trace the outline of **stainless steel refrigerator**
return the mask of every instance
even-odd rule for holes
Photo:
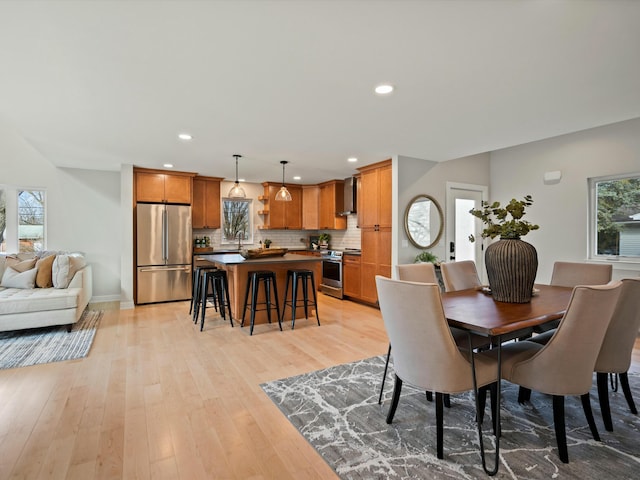
[[[137,204],[137,304],[191,299],[192,244],[191,207],[182,205],[148,204]]]

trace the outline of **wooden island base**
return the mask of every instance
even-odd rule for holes
[[[275,272],[278,294],[278,298],[281,314],[283,310],[287,270],[292,269],[309,269],[314,271],[316,289],[319,289],[322,273],[322,267],[321,258],[294,254],[287,254],[281,257],[272,257],[248,260],[237,254],[226,254],[222,255],[202,255],[204,259],[227,271],[230,292],[229,290],[233,319],[239,326],[242,319],[245,294],[249,272],[256,270],[269,270]],[[266,311],[256,311],[255,324],[263,324],[268,322]],[[288,305],[284,317],[285,325],[289,325],[292,318],[291,309]],[[264,302],[265,298],[263,285],[261,283],[259,291],[258,302]],[[296,308],[296,319],[304,318],[304,308]],[[249,327],[250,319],[250,312],[247,308],[245,319],[245,327]],[[277,323],[277,317],[274,304],[272,308],[272,323]],[[315,312],[309,311],[309,317],[315,323]],[[292,288],[290,284],[288,297],[290,301]],[[299,298],[303,297],[301,287],[298,293]],[[261,310],[266,305],[258,305]]]

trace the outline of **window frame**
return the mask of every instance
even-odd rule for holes
[[[4,184],[0,184],[0,189],[5,192],[5,210],[6,219],[4,245],[6,250],[2,253],[19,253],[24,251],[20,249],[19,226],[20,226],[19,213],[19,192],[26,191],[35,191],[42,192],[44,204],[42,213],[44,217],[43,224],[43,240],[41,250],[47,250],[48,234],[48,193],[46,188],[40,187],[27,187]]]
[[[254,221],[253,216],[253,199],[247,198],[243,199],[223,197],[221,200],[221,244],[234,244],[238,242],[238,238],[227,238],[225,233],[226,231],[225,206],[226,202],[243,203],[248,204],[248,225],[246,230],[247,232],[246,238],[242,238],[242,244],[253,244],[253,225]]]
[[[592,177],[588,178],[588,194],[589,198],[588,219],[588,259],[595,261],[609,261],[622,262],[632,264],[640,264],[640,256],[627,256],[623,255],[597,254],[598,245],[597,230],[597,192],[596,185],[600,182],[613,181],[627,179],[640,179],[640,171],[630,173]]]

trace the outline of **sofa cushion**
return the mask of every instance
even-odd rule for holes
[[[79,254],[62,254],[56,256],[53,262],[52,269],[52,279],[54,288],[60,289],[67,288],[71,280],[77,271],[85,266],[86,262],[83,256]]]
[[[37,274],[35,283],[36,287],[43,288],[48,288],[53,287],[52,272],[52,266],[56,255],[50,255],[40,259],[36,262]]]
[[[0,315],[51,310],[59,310],[72,308],[76,308],[81,289],[79,288],[57,289],[52,288],[40,289],[27,289],[5,288],[0,288]]]
[[[30,289],[34,288],[37,271],[35,267],[29,270],[23,271],[22,272],[18,271],[13,267],[10,266],[6,268],[1,281],[0,286],[7,288],[26,289]]]

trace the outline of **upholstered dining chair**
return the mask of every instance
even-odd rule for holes
[[[513,342],[502,347],[502,378],[520,386],[518,401],[522,402],[530,399],[531,389],[553,396],[553,419],[559,456],[562,462],[568,463],[564,410],[564,397],[570,395],[580,396],[587,421],[595,440],[600,440],[591,409],[589,391],[592,385],[593,370],[606,332],[617,304],[618,297],[622,288],[622,283],[618,281],[605,285],[575,287],[565,314],[562,318],[555,334],[545,346],[531,341]],[[494,357],[495,351],[491,350],[478,354]]]
[[[611,281],[612,275],[612,266],[609,264],[596,264],[573,262],[555,261],[553,269],[550,284],[556,286],[570,287],[572,288],[578,285],[604,285]],[[555,321],[540,326],[534,327],[533,331],[537,333],[541,333],[552,330],[558,326],[559,321]],[[547,341],[542,338],[537,341]],[[548,339],[553,333],[547,335]]]
[[[608,396],[608,374],[617,374],[626,400],[632,414],[638,414],[629,385],[627,372],[630,366],[634,345],[640,326],[640,278],[622,279],[622,289],[610,324],[605,335],[595,366],[597,381],[599,402],[604,424],[607,431],[613,431],[613,427]]]
[[[420,262],[422,263],[404,264],[400,264],[396,266],[396,270],[397,278],[401,280],[414,282],[438,284],[438,281],[434,265],[432,263]],[[391,343],[389,343],[383,375],[380,390],[378,404],[382,404],[382,400],[391,352]],[[427,391],[427,397],[430,402],[432,399],[432,393]],[[450,406],[448,397],[445,400],[446,407]]]
[[[454,394],[474,389],[469,352],[458,349],[448,325],[441,300],[439,285],[431,283],[408,282],[376,276],[376,280],[379,303],[386,331],[394,348],[394,360],[395,382],[392,402],[387,417],[387,423],[391,423],[398,405],[403,381],[425,391],[435,391],[437,446],[437,457],[443,459],[443,412],[444,394]],[[477,386],[482,387],[497,383],[497,367],[495,359],[483,355],[475,361]],[[478,411],[477,416],[481,420],[483,412]],[[492,397],[492,409],[496,406]]]
[[[396,266],[396,272],[398,280],[417,282],[422,283],[439,284],[434,265],[431,263],[421,262],[423,263],[405,264],[400,264]],[[450,327],[452,333],[455,341],[459,348],[468,349],[469,342],[469,337],[467,332],[458,328]],[[378,403],[381,404],[384,388],[391,352],[391,343],[389,343],[385,366],[382,379]],[[473,334],[471,335],[472,345],[473,349],[489,346],[488,338]],[[450,407],[448,394],[445,398],[445,406]],[[427,392],[427,397],[431,402],[432,396],[431,392]]]
[[[432,263],[420,262],[422,263],[404,264],[400,264],[396,266],[396,273],[399,280],[412,281],[416,282],[438,284],[438,281],[434,265]],[[382,400],[391,352],[391,343],[389,343],[383,375],[380,390],[378,404],[382,404]],[[427,397],[431,402],[432,396],[431,392],[427,392]],[[448,398],[446,401],[448,407]]]
[[[441,263],[441,271],[446,292],[462,290],[480,287],[481,283],[477,271],[475,262],[469,260],[461,261],[445,263]]]

